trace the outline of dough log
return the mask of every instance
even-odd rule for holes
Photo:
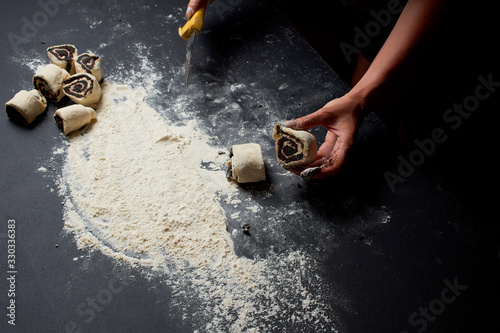
[[[46,97],[48,101],[56,103],[65,95],[61,88],[64,80],[68,79],[70,75],[66,70],[59,67],[53,64],[49,64],[41,69],[38,73],[34,75],[33,80],[34,88],[40,91],[42,95]]]
[[[69,78],[63,82],[63,90],[64,94],[68,96],[73,102],[86,106],[90,106],[96,103],[100,100],[102,94],[100,85],[97,81],[96,77],[91,74],[85,73],[81,73],[73,75]]]
[[[102,78],[101,59],[100,57],[94,54],[88,53],[83,53],[77,57],[75,65],[76,73],[87,73],[91,74],[95,76],[97,81],[101,82]]]
[[[10,119],[19,124],[24,125],[28,125],[32,123],[36,118],[46,110],[47,106],[47,101],[45,97],[37,90],[25,91],[27,90],[21,90],[10,100],[5,104],[7,114]]]
[[[235,145],[231,147],[231,159],[227,164],[228,166],[227,177],[240,183],[252,183],[266,180],[265,167],[261,148],[259,144],[253,143],[249,143],[247,144]]]
[[[284,127],[278,124],[274,127],[273,136],[275,143],[277,158],[281,165],[286,168],[291,168],[309,164],[315,160],[318,148],[316,138],[312,134],[307,131],[299,131]]]
[[[75,73],[75,62],[77,55],[77,50],[75,46],[68,44],[62,45],[52,46],[47,49],[47,54],[52,64],[54,64],[66,70],[68,73],[73,74]]]
[[[66,135],[78,130],[91,123],[96,117],[95,109],[77,104],[69,106],[64,107],[57,110],[54,115],[54,119],[59,129]]]

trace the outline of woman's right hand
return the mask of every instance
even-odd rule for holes
[[[309,165],[304,166],[300,169],[295,169],[289,170],[295,173],[306,177],[323,178],[338,174],[341,168],[351,152],[354,140],[354,136],[361,121],[364,117],[364,101],[358,98],[354,98],[349,93],[341,97],[333,100],[317,111],[313,113],[297,119],[285,122],[285,126],[299,130],[308,130],[317,126],[321,126],[327,129],[326,139],[319,149],[316,159]],[[305,169],[311,169],[308,171],[314,171],[311,175],[302,173]]]

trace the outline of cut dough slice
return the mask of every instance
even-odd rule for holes
[[[84,73],[72,75],[72,76],[63,82],[63,92],[72,100],[76,103],[81,104],[85,106],[90,106],[97,103],[100,99],[102,94],[101,88],[96,78],[92,74]]]
[[[283,167],[288,168],[297,167],[309,164],[314,161],[317,155],[317,150],[318,150],[316,138],[312,134],[307,131],[295,130],[279,125],[274,126],[273,136],[275,143],[277,158],[279,162]]]
[[[90,53],[83,53],[78,56],[76,60],[75,67],[76,73],[87,73],[91,74],[95,76],[97,81],[101,82],[102,78],[101,59],[100,57],[94,54]]]
[[[63,45],[52,46],[47,49],[47,54],[52,64],[54,64],[66,70],[68,73],[73,74],[75,73],[75,61],[77,57],[77,50],[75,46],[70,44],[65,44]]]
[[[24,125],[28,125],[32,123],[36,118],[46,110],[47,106],[47,101],[45,97],[37,90],[25,91],[27,90],[21,90],[10,100],[5,104],[7,114],[10,119],[19,124]]]
[[[70,75],[66,70],[59,67],[53,64],[49,64],[41,69],[38,73],[34,75],[33,80],[34,88],[40,91],[42,95],[46,97],[48,101],[56,103],[59,102],[62,97],[64,97],[64,93],[61,88],[64,80],[68,79]]]
[[[77,104],[74,105],[68,106],[57,110],[54,115],[54,119],[59,129],[66,135],[78,130],[91,123],[96,117],[95,109]]]
[[[228,168],[227,177],[236,181],[239,183],[252,183],[266,180],[265,167],[261,148],[259,144],[253,143],[235,145],[231,147],[231,158],[229,162],[227,162]]]

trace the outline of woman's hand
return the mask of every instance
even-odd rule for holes
[[[342,166],[350,154],[353,144],[355,134],[363,116],[363,102],[359,99],[347,94],[342,97],[332,100],[316,112],[300,118],[286,122],[285,125],[293,129],[299,129],[308,130],[317,126],[323,126],[328,131],[324,142],[319,149],[316,160],[309,165],[303,166],[304,169],[289,170],[295,173],[303,176],[317,178],[319,179],[338,174]]]
[[[189,19],[202,5],[206,5],[208,1],[209,0],[190,0],[188,6],[186,13],[186,17]],[[211,0],[212,3],[213,0]]]

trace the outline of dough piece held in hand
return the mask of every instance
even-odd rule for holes
[[[91,123],[96,117],[95,109],[77,104],[69,106],[64,107],[57,110],[54,115],[54,119],[59,129],[66,135],[78,130]]]
[[[68,44],[52,46],[47,49],[47,54],[52,64],[54,64],[66,70],[68,73],[73,74],[75,73],[75,63],[77,56],[77,50],[75,46]]]
[[[49,102],[53,102],[55,103],[59,102],[62,97],[64,97],[64,93],[62,90],[63,81],[69,78],[70,74],[65,70],[53,64],[49,64],[41,69],[38,73],[35,74],[33,78],[33,82],[35,89],[41,92],[42,95],[46,97]]]
[[[227,162],[228,168],[227,177],[239,183],[252,183],[266,180],[265,167],[261,148],[259,144],[253,143],[235,145],[231,147],[231,158],[229,162]]]
[[[77,57],[75,65],[76,73],[87,73],[91,74],[95,76],[97,81],[101,82],[102,78],[101,59],[100,57],[94,54],[90,53],[83,53]]]
[[[90,106],[97,103],[100,99],[102,93],[101,88],[96,78],[91,74],[83,73],[73,75],[69,78],[63,82],[63,91],[70,99],[76,103],[81,104],[85,106]]]
[[[5,104],[7,114],[10,119],[15,122],[22,125],[28,125],[32,123],[36,118],[46,110],[47,106],[47,101],[45,97],[37,90],[25,91],[27,90],[21,90],[10,100]]]
[[[278,124],[274,127],[273,136],[275,142],[277,158],[281,165],[286,168],[292,168],[307,165],[313,162],[317,155],[318,148],[316,138],[312,134],[307,131],[298,130],[294,130],[290,128],[284,127]]]

